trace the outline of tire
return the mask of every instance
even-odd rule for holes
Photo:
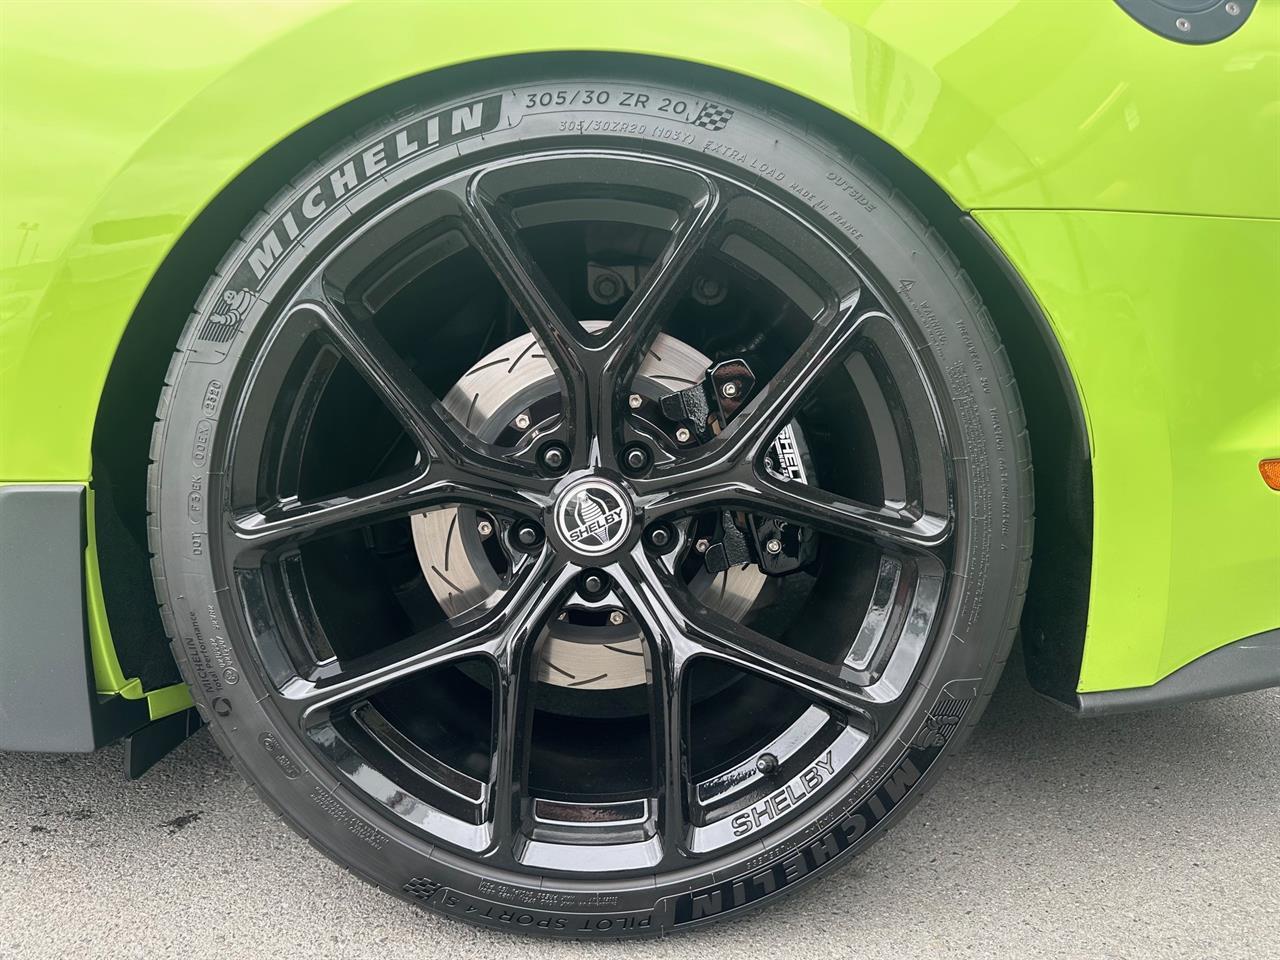
[[[515,85],[475,90],[378,120],[313,163],[282,189],[234,243],[205,288],[176,347],[157,413],[149,481],[150,532],[156,590],[176,660],[214,737],[246,777],[292,827],[325,854],[364,879],[407,901],[483,926],[563,938],[616,938],[655,936],[695,927],[768,904],[854,857],[896,822],[932,783],[981,715],[1003,667],[1020,613],[1029,571],[1033,523],[1031,464],[1023,414],[1008,359],[976,290],[940,237],[893,186],[839,146],[828,131],[806,128],[775,111],[762,109],[722,88],[671,88],[632,76],[530,76]],[[335,709],[315,728],[293,720],[285,688],[326,689],[326,671],[348,670],[346,655],[323,656],[343,632],[335,624],[358,620],[370,634],[380,622],[365,610],[389,610],[380,564],[388,550],[373,526],[344,536],[340,576],[299,546],[308,584],[330,576],[345,589],[304,592],[312,614],[295,616],[278,597],[295,596],[285,560],[268,572],[239,575],[242,543],[293,515],[263,507],[251,522],[246,511],[263,502],[257,480],[278,471],[275,440],[301,430],[307,444],[326,442],[308,423],[332,413],[320,394],[300,403],[319,360],[288,340],[289,323],[309,274],[359,229],[423,186],[479,164],[535,162],[548,150],[618,151],[631,164],[654,158],[671,165],[672,182],[716,182],[749,193],[749,216],[792,218],[815,238],[796,242],[830,245],[833,276],[846,268],[856,272],[859,303],[874,302],[878,311],[849,336],[880,358],[874,376],[885,378],[884,395],[892,400],[878,422],[848,361],[823,377],[849,377],[854,391],[804,401],[814,407],[782,411],[804,426],[805,460],[840,477],[847,450],[869,450],[867,436],[875,436],[875,456],[847,470],[873,472],[884,491],[894,482],[885,431],[904,431],[916,446],[898,449],[903,464],[917,460],[921,477],[902,482],[920,493],[920,525],[924,525],[935,502],[946,526],[936,545],[903,547],[893,597],[887,610],[879,665],[854,670],[852,649],[827,672],[815,672],[806,658],[776,695],[791,704],[804,690],[817,689],[822,737],[847,737],[857,726],[859,700],[846,700],[854,678],[873,677],[894,694],[890,707],[867,706],[866,733],[853,737],[839,768],[830,752],[800,755],[790,781],[768,780],[781,760],[756,745],[751,753],[762,780],[751,780],[753,793],[732,796],[737,814],[690,827],[683,822],[694,808],[684,774],[695,768],[693,742],[684,736],[684,718],[762,685],[761,672],[741,653],[742,671],[725,651],[738,635],[725,617],[689,601],[691,587],[672,589],[672,605],[662,616],[682,612],[708,663],[719,657],[730,679],[719,686],[678,673],[673,702],[695,704],[674,712],[676,739],[665,742],[655,735],[648,745],[657,762],[652,803],[644,800],[642,825],[615,828],[628,849],[609,870],[596,870],[575,854],[558,867],[553,820],[526,821],[524,811],[545,809],[521,793],[535,778],[529,765],[542,762],[533,745],[522,746],[510,768],[504,768],[501,732],[494,739],[494,756],[477,766],[476,782],[490,782],[475,814],[459,814],[442,834],[426,826],[440,822],[431,805],[415,800],[418,780],[386,773],[401,768],[368,758],[390,741],[366,740],[372,727],[356,725],[357,707]],[[850,635],[870,616],[872,589],[897,541],[898,528],[850,546],[816,521],[818,549],[795,548],[805,585],[797,617],[816,617]],[[638,622],[640,651],[651,671],[626,693],[594,691],[594,704],[625,704],[629,696],[650,704],[661,686],[652,667],[675,655],[670,636],[656,637],[661,611],[645,620],[645,584],[625,579],[625,556],[613,570],[620,617]],[[505,715],[534,716],[528,693],[503,715],[508,690],[521,686],[533,653],[518,653],[511,639],[496,661],[508,664],[491,675],[477,667],[450,680],[452,696],[461,688],[490,703],[500,732]],[[577,532],[557,519],[539,529],[535,559],[522,561],[516,539],[521,523],[496,510],[478,515],[508,556],[513,584],[522,566],[567,550],[564,531]],[[846,395],[859,397],[858,443],[840,441],[841,420],[826,413]],[[721,823],[733,823],[734,837],[695,856],[680,845]],[[668,561],[680,570],[687,550],[704,548],[691,531],[706,518],[673,521],[681,559]],[[750,589],[776,589],[775,609],[790,612],[785,596],[797,577],[768,578],[761,573]],[[657,464],[648,480],[619,475],[609,488],[592,487],[596,498],[650,482],[666,464]],[[573,730],[610,722],[607,709],[586,705]],[[515,806],[509,811],[503,801],[499,769],[515,769]],[[577,702],[571,689],[544,685],[549,710],[558,712],[562,700]],[[598,834],[578,833],[598,826],[564,825],[574,839],[563,848],[574,852]],[[825,289],[798,264],[784,267],[776,277],[802,277],[804,288]],[[659,706],[639,707],[653,731],[670,728]],[[756,604],[751,637],[769,636],[768,611]],[[441,332],[430,346],[438,357],[458,348],[450,333]],[[381,421],[366,420],[351,434],[350,450],[360,446],[360,435],[377,433]],[[732,530],[717,527],[708,556],[729,548]],[[575,746],[569,744],[547,754],[546,769],[556,771]],[[406,601],[386,616],[415,623],[415,608]],[[657,848],[658,863],[646,866],[630,848]],[[926,613],[927,629],[912,635],[907,614]],[[679,442],[667,438],[653,445],[666,451],[679,462]],[[760,567],[767,562],[760,542],[744,546]],[[732,277],[765,284],[735,261]],[[273,368],[271,358],[286,347],[297,352]],[[426,576],[411,566],[394,570],[403,579]],[[567,413],[547,429],[574,430]],[[740,715],[725,707],[724,726],[733,729]],[[569,586],[577,604],[586,593],[579,579]],[[326,603],[351,605],[328,620]],[[475,503],[487,504],[498,496],[488,486]],[[305,670],[296,664],[314,654],[319,666]],[[338,375],[329,373],[322,390],[336,389]],[[491,830],[491,840],[471,842],[477,831]],[[760,737],[752,728],[731,744]],[[659,581],[666,561],[651,560]],[[463,320],[457,320],[459,336],[472,336]],[[483,852],[484,841],[502,848],[497,854]],[[582,163],[586,154],[574,153],[564,163]],[[910,348],[895,354],[894,335]],[[741,513],[727,520],[740,534]],[[730,440],[708,438],[708,451]],[[576,457],[572,433],[564,449]],[[768,296],[790,283],[778,279]],[[529,484],[542,482],[531,466]],[[505,830],[513,824],[516,832],[508,844]],[[648,412],[652,397],[636,400]],[[847,717],[836,707],[853,702]],[[544,374],[534,370],[525,377],[531,382]],[[602,800],[592,809],[615,810]],[[478,826],[466,818],[491,817]],[[454,331],[453,320],[436,329]],[[718,294],[702,290],[708,303]],[[337,507],[353,500],[344,494]]]

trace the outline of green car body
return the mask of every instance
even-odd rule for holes
[[[646,57],[691,63],[762,82],[838,116],[901,154],[994,244],[1049,324],[1084,431],[1087,582],[1070,593],[1082,627],[1062,672],[1077,695],[1151,687],[1212,651],[1280,630],[1280,495],[1261,482],[1258,463],[1280,452],[1280,5],[1261,2],[1240,29],[1216,43],[1182,44],[1150,32],[1110,0],[1080,3],[1003,0],[895,2],[573,3],[7,4],[0,13],[0,484],[82,485],[88,489],[84,585],[93,681],[100,695],[145,700],[151,720],[179,711],[191,702],[181,684],[150,689],[120,668],[103,594],[94,534],[95,430],[118,413],[102,403],[109,373],[146,293],[165,277],[166,260],[192,224],[281,141],[356,98],[432,71],[529,55]],[[16,562],[20,546],[0,542],[5,564]],[[1046,445],[1074,442],[1066,424]]]

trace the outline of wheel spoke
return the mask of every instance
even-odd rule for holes
[[[497,682],[493,694],[493,741],[488,792],[488,818],[492,827],[491,850],[497,854],[509,853],[512,839],[518,830],[527,794],[527,774],[532,727],[533,687],[533,666],[535,643],[547,621],[559,610],[579,571],[577,566],[556,560],[541,574],[540,580],[522,601],[518,613],[504,631],[503,642],[493,659]]]
[[[566,566],[546,551],[518,573],[515,583],[478,617],[460,624],[444,622],[344,664],[328,664],[312,677],[295,677],[284,685],[276,698],[286,716],[300,729],[308,729],[328,720],[335,710],[352,705],[397,682],[447,664],[480,656],[499,663],[513,645],[524,642],[531,616],[545,616],[545,599],[550,583],[563,588]]]
[[[539,504],[513,491],[492,487],[473,486],[449,476],[447,468],[433,468],[427,472],[415,471],[406,478],[375,482],[319,500],[301,501],[295,498],[280,499],[270,506],[242,513],[230,520],[229,549],[236,559],[301,545],[316,538],[445,506],[466,505],[496,513],[538,518],[542,510]]]
[[[296,497],[284,496],[270,507],[244,514],[232,523],[233,533],[241,548],[261,548],[305,540],[317,534],[452,504],[464,504],[504,513],[536,517],[549,501],[552,482],[467,433],[413,372],[372,323],[358,321],[333,298],[324,293],[319,282],[312,283],[286,319],[320,329],[404,427],[427,459],[428,468],[392,480],[372,483],[310,503],[300,503]]]
[[[283,708],[298,726],[305,729],[327,721],[334,710],[370,696],[399,680],[466,658],[490,653],[500,637],[498,630],[504,616],[495,608],[474,622],[459,626],[444,623],[396,642],[376,652],[359,658],[329,676],[312,679],[295,678],[284,685],[279,698]]]
[[[586,463],[591,433],[587,375],[582,362],[582,352],[589,335],[563,302],[536,262],[519,235],[519,230],[501,199],[486,192],[483,173],[453,188],[468,240],[485,261],[557,371],[565,397],[565,409],[569,419],[571,447],[575,463]]]
[[[372,323],[356,321],[348,310],[320,291],[319,284],[313,284],[292,312],[294,316],[303,317],[320,327],[402,424],[418,446],[432,461],[435,471],[433,479],[511,489],[529,489],[543,491],[550,486],[536,474],[467,432],[418,378]]]
[[[719,224],[724,207],[717,186],[709,178],[691,174],[690,191],[669,242],[607,330],[593,335],[573,316],[520,238],[518,226],[501,196],[488,191],[485,171],[473,178],[458,197],[470,240],[490,267],[560,375],[568,413],[574,464],[614,464],[620,444],[620,432],[626,392],[659,326],[688,287],[690,267]]]
[[[850,500],[811,485],[778,482],[750,463],[738,464],[728,475],[719,476],[701,485],[683,487],[665,496],[659,495],[647,504],[646,513],[651,520],[666,516],[685,515],[712,507],[745,511],[760,516],[774,517],[845,539],[874,541],[902,552],[933,554],[948,541],[953,530],[950,516],[920,512],[888,504],[877,507]]]
[[[745,627],[706,607],[667,571],[638,556],[629,562],[628,593],[642,599],[633,601],[648,628],[663,631],[673,658],[682,665],[697,655],[717,660],[785,685],[873,733],[882,733],[893,715],[893,704],[876,701],[867,692],[864,675],[845,667],[829,664]]]
[[[845,348],[861,329],[872,312],[857,313],[858,293],[854,292],[817,322],[800,346],[765,387],[757,393],[720,436],[718,445],[724,448],[720,455],[738,461],[756,461],[764,448],[792,418],[803,397],[828,371],[844,359]]]
[[[635,555],[617,565],[613,572],[636,621],[643,626],[647,645],[653,782],[658,792],[658,826],[667,859],[674,861],[686,855],[689,824],[687,809],[690,791],[688,736],[690,706],[686,695],[689,661],[698,649],[689,639],[664,592],[665,588],[659,579],[647,571],[649,562],[639,550]]]
[[[663,838],[664,849],[668,855],[682,855],[688,844],[688,815],[689,779],[687,738],[689,705],[685,692],[687,677],[685,661],[675,656],[669,646],[661,655],[651,655],[650,701],[651,733],[654,772],[653,781],[658,791],[659,813],[658,828]]]
[[[626,395],[648,348],[673,307],[684,295],[691,280],[690,268],[718,226],[724,209],[717,186],[708,179],[700,179],[701,189],[680,218],[667,245],[616,318],[598,340],[588,347],[592,362],[585,365],[591,379],[587,386],[594,404],[593,424],[599,441],[598,461],[610,464],[616,461],[622,439],[621,431]]]
[[[488,787],[488,818],[492,831],[491,846],[495,852],[509,851],[523,815],[532,724],[531,643],[498,668],[499,681],[493,692],[493,717],[494,743]]]
[[[878,310],[857,311],[858,293],[853,293],[814,328],[781,369],[701,455],[656,470],[651,477],[636,481],[648,519],[687,514],[712,507],[737,509],[782,519],[843,538],[875,540],[905,551],[933,551],[950,537],[951,517],[888,504],[872,506],[844,498],[811,485],[779,482],[765,472],[758,461],[765,447],[792,418],[807,392],[843,357],[848,346],[870,320],[886,317]]]
[[[326,721],[335,709],[372,695],[392,683],[461,659],[480,655],[496,640],[494,617],[490,615],[467,627],[453,627],[447,624],[415,634],[355,661],[332,678],[313,680],[295,678],[284,686],[280,698],[285,710],[301,728],[309,728]]]
[[[348,310],[322,292],[318,283],[305,293],[305,298],[294,308],[290,319],[305,319],[317,325],[408,431],[421,450],[433,456],[455,458],[462,445],[459,428],[440,402],[427,389],[372,323],[356,321]]]
[[[908,552],[933,551],[947,541],[951,532],[950,517],[927,513],[921,515],[904,508],[886,505],[876,508],[843,498],[815,486],[782,483],[757,475],[755,486],[740,501],[741,508],[786,520],[823,532],[850,539],[871,539]]]
[[[268,507],[241,514],[230,520],[232,549],[237,555],[299,545],[317,536],[338,532],[343,529],[370,524],[421,510],[433,505],[423,494],[426,478],[424,473],[416,472],[409,479],[371,485],[317,501],[305,502],[294,499],[283,499]]]
[[[849,718],[872,734],[881,735],[894,714],[893,704],[876,701],[867,695],[863,675],[844,667],[827,663],[765,636],[704,608],[691,631],[705,655],[788,686],[812,701]]]

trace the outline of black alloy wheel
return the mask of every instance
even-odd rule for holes
[[[628,82],[574,80],[487,91],[376,123],[285,190],[230,253],[189,325],[160,408],[152,496],[157,585],[180,665],[219,741],[293,825],[336,860],[403,897],[482,924],[563,936],[652,935],[766,902],[873,840],[977,719],[1006,655],[1025,586],[1031,534],[1029,455],[1011,372],[980,304],[948,253],[907,205],[823,142],[721,94],[664,91]],[[635,102],[684,104],[675,136]],[[564,107],[542,91],[591,89],[587,104]],[[784,142],[782,177],[758,159],[768,143]],[[706,145],[736,136],[734,156]]]

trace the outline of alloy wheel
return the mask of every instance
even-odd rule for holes
[[[828,224],[718,168],[636,152],[602,149],[529,153],[459,168],[368,217],[330,246],[263,325],[255,361],[232,389],[237,413],[210,496],[225,511],[215,555],[222,587],[237,596],[268,703],[336,777],[407,831],[497,871],[595,876],[673,872],[761,837],[847,773],[893,726],[931,650],[934,622],[947,597],[955,524],[952,467],[936,382],[875,271],[842,248]],[[435,347],[434,313],[465,316],[468,302],[490,304],[480,335]],[[468,389],[487,370],[485,391]]]

